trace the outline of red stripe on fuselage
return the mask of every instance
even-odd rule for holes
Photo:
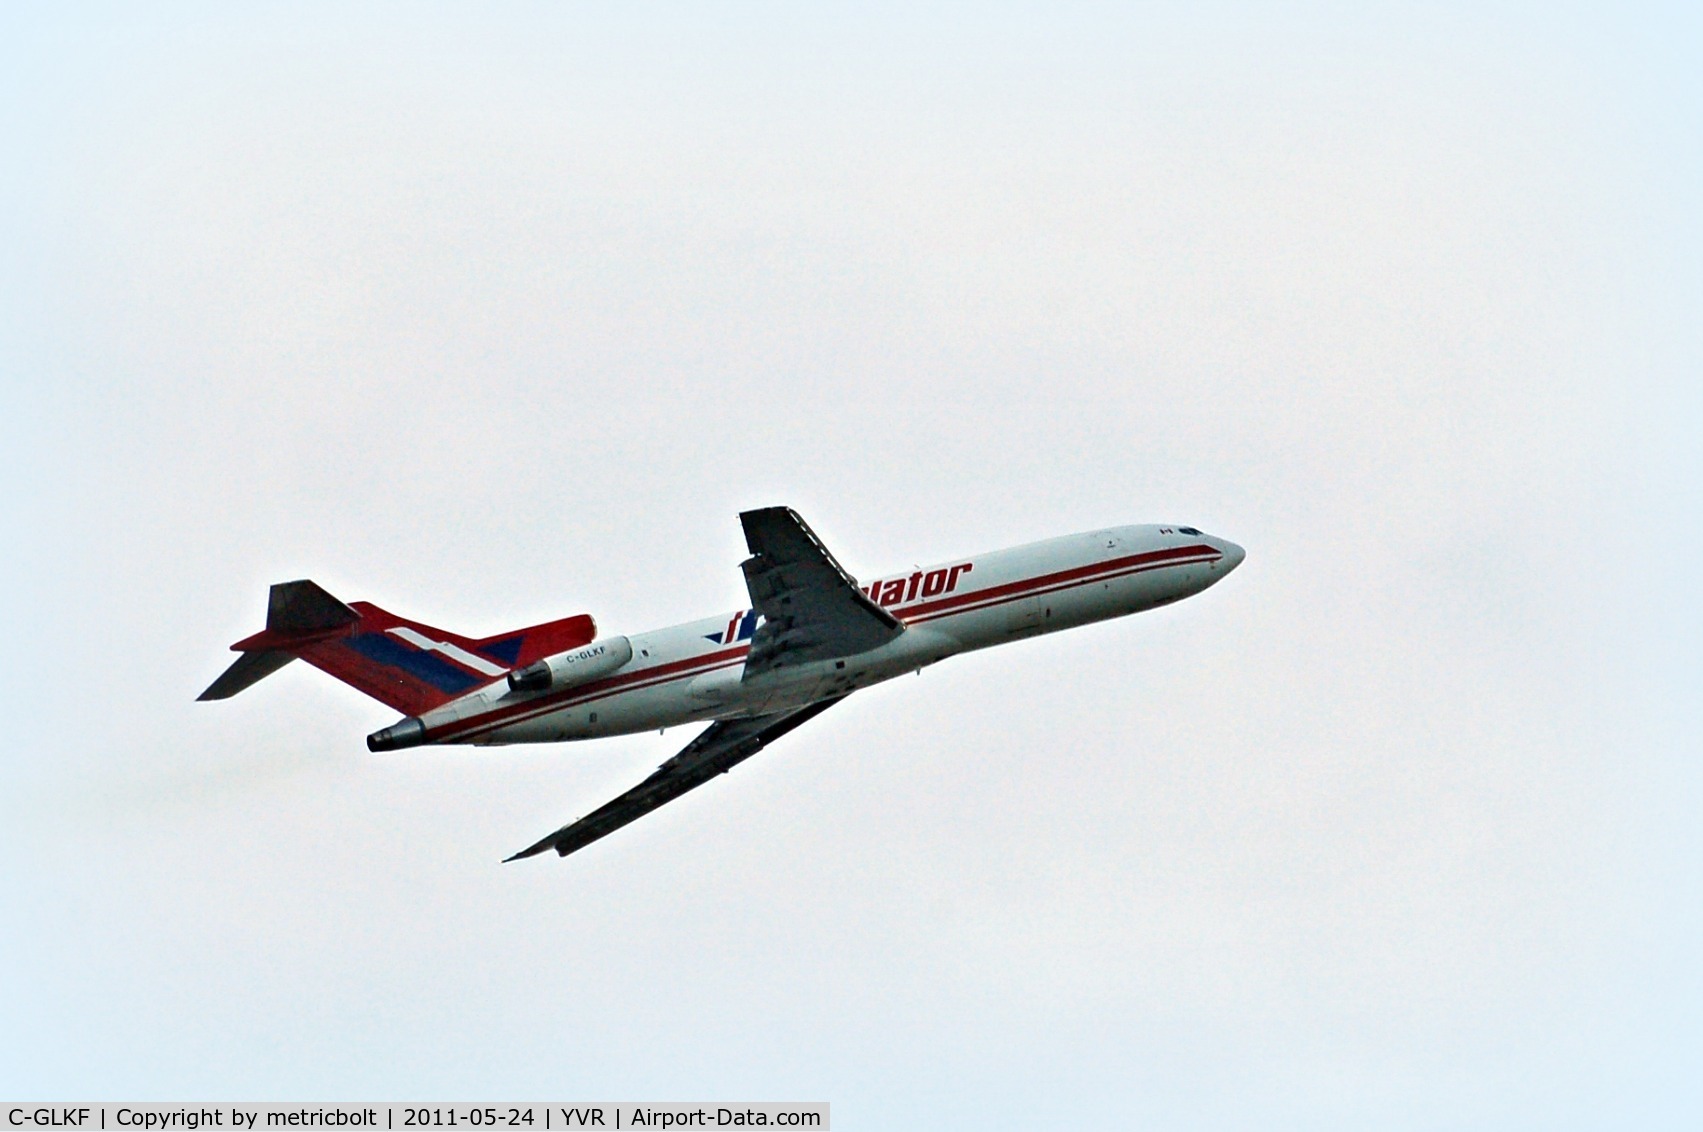
[[[607,694],[623,692],[700,674],[700,669],[707,670],[722,666],[722,662],[738,660],[748,652],[750,645],[741,645],[698,657],[662,664],[593,681],[474,718],[447,725],[429,741],[464,737],[602,697]]]
[[[967,611],[972,607],[991,606],[1037,594],[1046,588],[1059,589],[1172,565],[1184,565],[1216,560],[1222,553],[1204,544],[1142,553],[1051,573],[891,610],[895,615],[909,624]]]
[[[1018,600],[1164,568],[1217,561],[1223,555],[1213,547],[1198,545],[1154,551],[1082,566],[888,610],[909,626],[965,613],[976,612]],[[611,695],[638,690],[691,677],[737,662],[747,654],[750,645],[743,644],[700,656],[608,677],[471,719],[448,725],[427,739],[432,742],[465,739]]]

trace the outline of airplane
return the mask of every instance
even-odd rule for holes
[[[1106,528],[893,573],[859,584],[796,512],[784,505],[740,513],[750,557],[741,564],[751,607],[655,631],[600,639],[591,616],[576,616],[475,640],[395,616],[365,601],[345,604],[308,579],[272,585],[265,630],[230,646],[242,655],[197,698],[214,701],[235,695],[299,657],[406,716],[366,737],[369,749],[380,753],[431,744],[487,745],[582,740],[711,721],[701,734],[636,787],[505,859],[511,861],[553,850],[564,858],[721,774],[857,691],[971,651],[1168,605],[1209,588],[1244,561],[1244,548],[1186,525],[1141,525]]]

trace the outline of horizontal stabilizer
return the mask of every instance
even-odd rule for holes
[[[295,654],[282,650],[265,649],[242,653],[234,663],[198,697],[198,701],[222,700],[231,697],[277,671],[295,659]]]
[[[318,632],[335,629],[359,621],[360,615],[309,579],[271,585],[267,621],[267,631],[282,634]]]
[[[324,635],[359,621],[360,615],[310,580],[303,579],[270,586],[266,630],[232,646],[243,654],[198,697],[199,701],[221,700],[233,696],[279,670],[297,657],[304,646]]]

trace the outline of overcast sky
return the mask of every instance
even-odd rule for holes
[[[505,5],[8,5],[0,16],[0,446],[6,735],[0,767],[0,1095],[16,1098],[827,1100],[838,1128],[1693,1128],[1703,1110],[1703,694],[1703,491],[1703,24],[1681,5],[1330,5]],[[499,860],[636,782],[691,737],[688,729],[582,745],[367,753],[362,738],[395,714],[301,665],[223,704],[193,701],[264,619],[266,584],[298,577],[474,637],[581,611],[621,634],[743,606],[739,509],[789,503],[862,576],[1106,524],[1186,521],[1246,546],[1248,562],[1218,588],[1168,609],[970,656],[859,695],[732,773],[570,859]]]

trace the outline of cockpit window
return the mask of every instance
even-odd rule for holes
[[[1178,532],[1186,535],[1198,537],[1202,532],[1194,527],[1177,527]]]

